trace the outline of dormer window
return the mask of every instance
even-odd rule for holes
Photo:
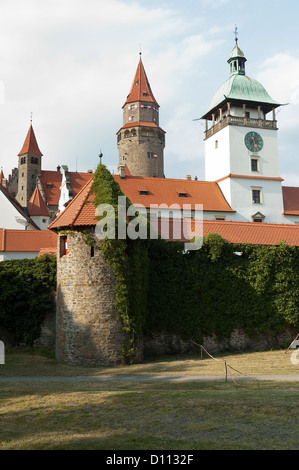
[[[182,198],[184,198],[188,197],[187,193],[185,192],[178,192],[178,196]]]
[[[139,195],[148,195],[149,194],[148,190],[139,190]]]

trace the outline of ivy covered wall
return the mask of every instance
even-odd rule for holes
[[[299,249],[282,243],[278,246],[232,245],[224,242],[218,234],[210,234],[204,241],[202,249],[184,254],[175,243],[151,244],[149,251],[149,262],[148,311],[145,329],[146,335],[163,330],[180,335],[186,340],[200,341],[205,337],[215,334],[219,341],[228,338],[235,329],[242,329],[248,336],[257,338],[265,335],[274,336],[282,332],[288,327],[299,329]]]
[[[299,329],[299,248],[289,246],[282,242],[279,246],[237,245],[228,244],[217,234],[211,234],[204,239],[202,249],[185,253],[183,243],[160,240],[105,240],[101,247],[106,260],[112,265],[117,279],[116,303],[126,329],[131,332],[131,354],[134,350],[134,341],[140,336],[163,332],[181,335],[182,339],[198,341],[205,337],[213,335],[220,341],[229,337],[234,330],[241,329],[249,336],[257,338],[266,335],[274,337],[289,327]],[[95,177],[94,190],[97,196],[96,205],[108,200],[116,208],[116,196],[121,195],[113,178],[103,165],[99,165]]]

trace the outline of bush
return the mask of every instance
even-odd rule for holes
[[[41,326],[46,314],[54,308],[55,302],[53,293],[56,287],[56,257],[45,255],[40,258],[4,261],[0,263],[0,324],[13,334],[15,341],[17,345],[24,344],[32,347],[34,342],[40,335]]]

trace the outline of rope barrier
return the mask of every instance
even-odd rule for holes
[[[225,365],[226,375],[226,383],[227,381],[227,372],[229,372],[230,376],[232,379],[236,387],[239,385],[235,380],[231,373],[230,368],[241,375],[246,375],[229,365],[226,360],[220,360],[216,358],[215,358],[201,345],[191,340],[192,343],[200,347],[202,352],[203,350],[209,357],[218,362],[224,361]]]

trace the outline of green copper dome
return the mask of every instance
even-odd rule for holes
[[[230,66],[230,75],[228,79],[216,92],[213,97],[207,112],[201,117],[206,119],[211,118],[211,114],[222,105],[227,102],[235,103],[239,105],[245,103],[248,105],[252,104],[253,107],[260,105],[266,113],[281,105],[273,100],[262,85],[256,80],[249,77],[245,74],[245,65],[246,59],[243,52],[239,47],[236,40],[236,44],[229,57],[228,62]]]

